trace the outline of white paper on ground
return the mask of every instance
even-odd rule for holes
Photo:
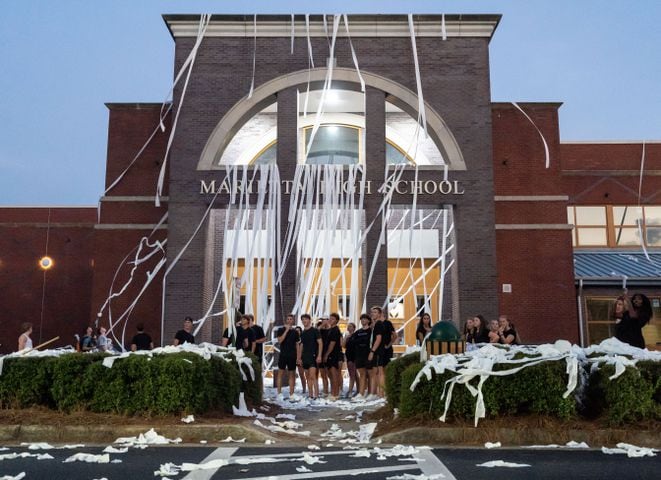
[[[576,448],[589,449],[590,447],[584,442],[579,442],[581,443],[572,440],[566,443],[565,446],[569,448]]]
[[[24,479],[26,475],[25,472],[21,472],[15,476],[9,475],[5,475],[1,477],[0,476],[0,480],[20,480]]]
[[[296,471],[298,472],[305,473],[312,472],[312,470],[307,468],[308,467],[302,466],[298,466],[300,467],[296,467]]]
[[[406,473],[405,474],[394,476],[387,477],[386,480],[439,480],[446,477],[442,474],[434,474],[430,475],[420,474],[418,475]]]
[[[246,442],[246,438],[238,439],[234,439],[230,436],[228,436],[228,437],[220,441],[222,443],[244,443]]]
[[[152,428],[147,432],[136,437],[120,437],[115,440],[114,443],[127,447],[138,447],[150,445],[158,445],[177,444],[182,442],[181,438],[169,439],[160,435]]]
[[[103,453],[111,453],[120,454],[127,453],[128,451],[128,447],[117,448],[112,446],[107,446],[103,451]]]
[[[63,463],[79,462],[90,463],[100,463],[104,464],[106,463],[110,463],[110,459],[109,454],[102,454],[98,455],[85,453],[76,453],[63,461]]]
[[[496,442],[494,443],[490,442],[486,442],[484,445],[484,447],[488,449],[499,448],[501,447],[501,442]]]
[[[194,422],[195,420],[193,415],[188,415],[188,416],[181,418],[181,421],[188,424]]]
[[[301,460],[309,465],[311,465],[319,463],[319,464],[328,463],[325,461],[321,460],[321,457],[311,455],[307,452],[303,452],[302,458]],[[294,460],[292,461],[296,461],[298,460]]]
[[[653,448],[644,447],[640,447],[630,444],[621,442],[616,445],[617,448],[612,448],[602,447],[602,452],[606,454],[626,454],[630,458],[639,458],[647,456],[651,457],[656,456],[656,452],[660,450]]]
[[[277,414],[275,418],[278,419],[283,419],[292,420],[292,421],[296,419],[296,416],[292,414],[288,414],[280,413],[281,414]]]
[[[350,455],[350,457],[361,458],[368,458],[372,455],[368,449],[361,449],[356,451],[355,450],[354,454]]]
[[[50,443],[38,442],[30,443],[26,442],[22,442],[20,445],[23,447],[27,447],[29,451],[30,450],[45,450],[54,449],[55,447],[49,444]]]
[[[38,460],[47,460],[55,458],[46,453],[44,454],[36,454],[25,452],[17,453],[13,452],[8,454],[0,454],[0,461],[13,459],[20,458],[35,458]]]
[[[481,467],[485,467],[489,468],[500,467],[518,468],[525,467],[530,467],[530,464],[522,464],[510,462],[506,462],[502,460],[495,460],[480,464],[476,464],[476,466]]]
[[[320,447],[318,445],[312,444],[310,445],[309,445],[306,447],[310,450],[320,450]]]

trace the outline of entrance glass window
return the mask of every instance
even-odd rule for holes
[[[360,138],[361,132],[359,128],[352,126],[333,124],[326,124],[319,127],[314,137],[312,144],[307,152],[306,159],[306,164],[322,164],[345,165],[356,164],[360,162],[361,152],[361,142]],[[304,129],[305,133],[305,144],[307,149],[312,135],[313,127],[308,127]]]

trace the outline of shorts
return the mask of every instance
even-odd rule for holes
[[[304,370],[307,370],[311,368],[317,368],[316,357],[312,357],[308,358],[304,357],[302,359],[302,366]]]
[[[325,363],[326,368],[339,368],[339,364],[340,360],[339,356],[335,355],[330,355]]]
[[[278,360],[278,367],[280,370],[284,370],[295,371],[296,369],[296,365],[297,361],[296,357],[292,357],[280,356]]]
[[[392,357],[388,352],[388,350],[386,350],[378,352],[378,358],[376,364],[377,367],[385,367],[389,364]]]
[[[367,363],[365,368],[370,369],[375,368],[382,365],[380,364],[381,360],[381,353],[382,352],[378,351],[372,355],[372,360],[369,360],[369,356],[367,362]]]
[[[361,356],[357,355],[355,359],[355,368],[360,369],[368,368],[372,368],[369,364],[367,356]]]

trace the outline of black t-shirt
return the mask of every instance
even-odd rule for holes
[[[503,339],[509,338],[507,337],[511,335],[515,338],[514,339],[512,343],[513,345],[518,343],[517,340],[517,335],[516,331],[512,328],[510,327],[509,329],[504,331],[503,334]]]
[[[227,345],[229,346],[233,346],[235,342],[234,334],[230,334],[229,329],[230,328],[226,328],[223,333],[222,338],[224,339],[228,339],[228,341]]]
[[[242,349],[247,352],[252,351],[252,344],[254,343],[255,339],[254,331],[250,328],[246,329],[240,327],[237,331],[236,349]]]
[[[345,345],[345,354],[347,362],[355,362],[356,353],[354,340],[354,336],[355,332],[346,338]]]
[[[392,350],[392,346],[391,343],[392,339],[392,335],[395,330],[393,325],[390,320],[387,319],[382,321],[383,327],[383,333],[382,342],[383,346],[389,345],[389,350]]]
[[[330,329],[319,329],[320,335],[321,336],[323,349],[322,354],[325,354],[328,348],[329,342],[328,336],[329,336]]]
[[[354,347],[355,353],[356,358],[367,358],[369,354],[370,348],[371,335],[372,331],[369,327],[367,330],[362,328],[355,331],[351,338]]]
[[[640,348],[645,348],[645,341],[642,333],[642,329],[649,320],[648,316],[642,312],[638,312],[639,318],[632,318],[627,310],[625,311],[622,316],[621,320],[615,325],[615,338],[630,345]]]
[[[300,336],[300,341],[302,345],[302,357],[307,359],[312,360],[317,357],[320,352],[318,352],[318,340],[320,337],[320,332],[316,328],[312,327],[311,328],[303,330]]]
[[[194,336],[190,333],[189,333],[182,329],[176,332],[175,337],[179,342],[179,346],[186,342],[193,344],[195,343]]]
[[[386,342],[386,338],[384,334],[384,325],[382,321],[376,321],[373,326],[371,335],[370,344],[370,348],[375,351],[379,352],[384,350],[384,345]],[[375,350],[374,344],[376,341],[378,335],[381,335],[381,341],[378,347]]]
[[[143,332],[136,334],[133,338],[131,342],[132,345],[135,344],[138,351],[143,350],[150,350],[150,346],[152,342],[151,337],[147,334]]]
[[[297,357],[296,346],[299,340],[299,334],[293,326],[287,333],[287,334],[282,342],[280,342],[280,355],[288,358]],[[276,334],[278,338],[284,334],[286,327],[281,327]]]
[[[328,335],[328,344],[330,348],[330,342],[335,342],[333,349],[328,355],[336,357],[341,353],[341,332],[338,326],[330,328]]]
[[[486,329],[482,329],[475,332],[474,333],[474,339],[475,343],[489,343],[489,339],[488,332]],[[516,339],[516,334],[515,337]]]
[[[261,326],[256,324],[251,327],[254,334],[255,341],[260,340],[265,338],[265,333]],[[262,359],[263,353],[263,343],[256,343],[255,354],[259,359]]]

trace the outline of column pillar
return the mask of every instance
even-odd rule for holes
[[[293,180],[297,163],[297,138],[298,118],[296,88],[288,88],[277,93],[277,151],[276,158],[281,180]],[[295,245],[285,265],[285,272],[279,285],[274,286],[273,297],[275,304],[275,325],[282,324],[287,314],[291,312],[296,298],[296,261],[297,249]],[[288,223],[290,196],[281,192],[281,215],[278,226],[281,238],[281,248],[284,248]],[[278,257],[282,252],[277,252]]]
[[[364,204],[365,226],[375,220],[372,228],[366,237],[363,261],[363,288],[367,288],[366,297],[367,309],[374,305],[383,305],[388,290],[387,230],[385,241],[376,255],[381,232],[382,216],[376,216],[384,196],[377,191],[384,182],[386,168],[385,105],[385,92],[368,86],[365,93],[366,116],[365,121],[365,149],[366,179],[371,182],[371,194],[365,196]],[[370,286],[365,285],[374,261],[375,265]]]

